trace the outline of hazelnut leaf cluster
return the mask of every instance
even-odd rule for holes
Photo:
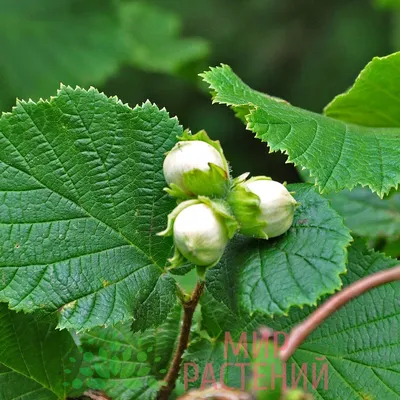
[[[284,234],[292,226],[294,213],[297,203],[285,186],[264,176],[248,178],[248,172],[236,178],[231,178],[229,166],[219,141],[212,141],[204,130],[193,135],[186,131],[174,147],[166,155],[163,167],[164,176],[168,185],[165,189],[169,194],[177,199],[178,206],[169,214],[167,228],[158,234],[162,236],[173,236],[175,248],[174,256],[169,260],[172,268],[180,266],[189,261],[204,270],[218,264],[229,241],[237,232],[254,238],[267,239]]]

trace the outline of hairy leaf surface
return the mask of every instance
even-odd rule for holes
[[[363,126],[345,122],[292,106],[283,101],[253,90],[236,76],[229,66],[224,65],[207,71],[202,75],[214,93],[214,102],[226,104],[235,108],[239,117],[246,120],[248,129],[255,133],[257,138],[268,143],[271,151],[282,151],[288,155],[288,161],[308,169],[322,192],[338,191],[345,188],[352,188],[357,185],[367,185],[381,196],[388,192],[393,187],[397,187],[400,180],[400,171],[398,167],[400,156],[400,131],[395,125],[380,127]],[[374,67],[374,76],[386,75],[378,63]],[[400,56],[393,60],[396,68],[400,70]],[[386,79],[395,80],[397,75],[392,75]],[[396,97],[390,100],[394,103],[399,102]],[[375,85],[380,85],[380,81],[374,81]]]
[[[296,211],[293,226],[282,236],[269,240],[257,240],[239,236],[229,244],[222,260],[217,266],[209,270],[207,277],[207,287],[213,297],[223,302],[232,310],[237,313],[242,307],[249,313],[259,312],[269,316],[286,314],[290,307],[315,304],[318,299],[325,294],[332,293],[341,287],[341,279],[339,275],[346,271],[347,252],[346,248],[351,240],[348,229],[344,226],[342,218],[330,207],[329,202],[320,195],[312,185],[306,184],[288,185],[288,189],[295,192],[294,197],[300,204]]]
[[[398,333],[400,329],[400,306],[398,297],[400,282],[395,282],[372,290],[351,302],[334,314],[302,344],[288,363],[289,368],[294,363],[296,369],[307,364],[306,385],[317,399],[331,400],[342,399],[377,399],[394,400],[400,397],[400,341]],[[348,274],[343,278],[345,286],[369,274],[395,266],[398,261],[385,257],[381,254],[369,251],[360,239],[349,250]],[[309,307],[301,311],[294,310],[288,319],[279,319],[271,322],[272,327],[278,330],[289,331],[292,326],[298,323],[312,311]],[[323,379],[315,390],[312,389],[312,363],[316,363],[318,372],[324,362],[328,364],[328,390],[324,389]],[[288,380],[292,370],[288,369]],[[300,379],[299,386],[304,383]]]
[[[171,242],[155,235],[162,229],[174,202],[163,191],[164,182],[162,168],[164,153],[173,146],[182,129],[166,112],[149,103],[131,109],[114,98],[109,98],[93,89],[88,91],[64,87],[48,102],[19,102],[11,114],[4,114],[0,121],[0,240],[2,246],[0,257],[0,300],[8,302],[13,309],[31,312],[38,309],[52,312],[61,308],[60,327],[80,329],[138,318],[138,329],[156,325],[164,319],[175,301],[175,285],[171,276],[163,271],[171,248]]]
[[[400,395],[399,377],[400,371],[400,341],[398,333],[400,322],[400,305],[398,299],[399,281],[374,289],[352,301],[325,321],[299,348],[286,365],[286,377],[288,387],[297,386],[301,388],[305,386],[308,391],[312,393],[315,399],[329,400],[346,399],[397,399]],[[204,355],[213,347],[222,347],[226,331],[237,344],[243,333],[248,347],[252,339],[252,334],[261,326],[270,327],[276,331],[289,333],[292,328],[308,316],[316,308],[306,307],[302,310],[295,308],[290,311],[289,317],[261,318],[258,314],[248,317],[234,315],[231,310],[213,298],[207,291],[202,301],[203,326],[212,337],[211,344],[204,344]],[[358,239],[349,249],[348,273],[342,278],[345,286],[375,272],[393,267],[399,261],[388,258],[381,254],[368,250],[362,240]],[[314,390],[312,385],[317,383],[317,379],[322,367],[326,362],[328,366],[328,380],[325,389],[323,376]],[[241,387],[241,377],[237,377],[230,383],[236,387]],[[301,375],[300,371],[301,366],[306,376],[296,381]],[[193,360],[200,360],[194,351]],[[187,356],[185,362],[190,362],[191,358]],[[222,349],[220,356],[225,356]],[[241,365],[235,365],[238,370]],[[236,368],[232,366],[231,373]]]
[[[118,325],[111,328],[96,328],[79,336],[84,352],[84,365],[79,376],[83,388],[103,391],[113,399],[124,400],[136,399],[141,400],[150,400],[155,399],[172,357],[179,332],[181,315],[181,307],[176,305],[165,320],[158,328],[147,330],[143,333],[132,333],[128,324]]]

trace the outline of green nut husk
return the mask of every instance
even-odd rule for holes
[[[267,225],[267,221],[263,218],[260,206],[260,198],[255,194],[248,190],[245,184],[254,180],[261,179],[260,177],[252,178],[246,181],[246,179],[249,173],[241,175],[233,181],[233,186],[227,197],[227,201],[232,209],[235,216],[239,224],[239,231],[243,234],[252,237],[267,239],[269,238],[264,231]],[[267,177],[262,177],[262,179],[271,180]]]
[[[178,267],[188,261],[202,268],[203,271],[217,264],[222,256],[229,239],[233,237],[238,228],[238,225],[235,219],[231,214],[228,205],[222,200],[212,200],[204,196],[200,196],[195,200],[189,200],[181,202],[168,216],[168,223],[167,227],[164,231],[159,233],[160,236],[173,236],[175,247],[174,255],[169,261],[172,269]]]
[[[227,198],[227,200],[240,226],[240,232],[245,235],[262,239],[266,239],[282,235],[289,229],[293,222],[294,213],[297,203],[285,186],[264,176],[254,177],[244,181],[242,176],[237,179]]]
[[[183,200],[192,198],[201,195],[211,197],[224,197],[227,193],[229,189],[229,166],[224,155],[219,141],[212,141],[204,130],[192,135],[189,131],[185,131],[177,143],[171,151],[167,153],[163,168],[165,178],[169,186],[164,190],[174,197]]]

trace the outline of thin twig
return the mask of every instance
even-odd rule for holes
[[[196,308],[199,301],[205,285],[204,281],[199,281],[196,285],[189,301],[183,303],[183,309],[184,311],[183,320],[180,333],[179,340],[172,362],[165,378],[164,377],[165,385],[160,390],[157,400],[168,400],[172,392],[175,387],[176,381],[179,375],[183,354],[188,347],[189,339],[193,317]]]
[[[84,395],[92,400],[111,400],[111,398],[109,397],[104,393],[100,391],[90,390],[85,392],[84,391]]]
[[[286,362],[290,357],[309,335],[326,319],[343,306],[353,299],[372,289],[381,285],[395,281],[400,279],[400,265],[371,275],[361,279],[345,288],[333,296],[314,311],[311,315],[298,325],[292,329],[286,342],[280,353],[282,361]]]
[[[87,390],[89,391],[85,391],[83,395],[77,398],[73,398],[69,397],[65,400],[85,400],[89,398],[89,399],[94,400],[112,400],[111,398],[106,395],[106,394],[100,391],[94,390]]]

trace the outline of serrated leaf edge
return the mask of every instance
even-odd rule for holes
[[[262,109],[262,107],[257,106],[250,102],[235,104],[224,101],[218,99],[219,95],[218,91],[208,76],[216,70],[227,70],[234,74],[232,69],[229,65],[221,63],[220,66],[214,67],[210,67],[208,70],[198,75],[210,86],[212,97],[212,103],[215,104],[227,105],[232,108],[240,106],[247,106],[249,109],[249,113],[245,116],[247,123],[245,128],[255,134],[255,137],[265,143],[267,142],[263,140],[258,135],[251,127],[251,123],[249,119],[252,114],[259,109]],[[341,190],[325,190],[326,186],[322,187],[321,183],[318,180],[313,169],[297,164],[291,160],[287,150],[278,148],[274,150],[268,145],[269,149],[269,153],[275,153],[279,151],[287,156],[285,163],[289,164],[290,163],[297,167],[301,167],[309,171],[310,177],[314,178],[315,186],[317,186],[321,194],[332,192],[338,192]],[[351,190],[354,188],[359,186],[364,187],[368,187],[372,192],[377,194],[381,199],[393,188],[398,191],[400,181],[396,184],[383,190],[382,187],[380,191],[368,184],[347,184],[344,188]],[[391,56],[391,55],[383,57],[374,57],[372,61],[366,66],[362,72],[375,60],[382,60]],[[280,99],[264,94],[268,98],[280,102],[285,102]],[[323,114],[321,115],[330,119],[335,119]],[[244,82],[238,77],[242,82],[246,86],[253,90]],[[346,94],[345,93],[336,96],[339,97]],[[337,98],[335,97],[327,107]],[[343,124],[347,125],[347,122],[341,121]],[[361,73],[356,80],[360,78]]]

